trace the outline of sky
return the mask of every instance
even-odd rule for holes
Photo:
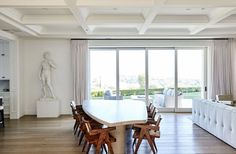
[[[90,63],[91,81],[95,77],[102,78],[104,82],[109,85],[115,85],[116,81],[116,50],[90,50]],[[197,79],[201,80],[203,76],[203,50],[178,50],[178,79]],[[148,62],[149,70],[149,78],[174,78],[174,50],[149,50],[148,54],[149,64]],[[119,53],[120,73],[120,77],[129,76],[137,76],[141,74],[145,74],[145,50],[120,50]]]

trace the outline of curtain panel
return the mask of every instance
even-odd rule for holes
[[[211,87],[211,99],[215,99],[216,97],[216,95],[227,95],[232,94],[232,77],[231,54],[231,40],[214,40],[213,50],[211,53],[211,61],[212,59],[211,66],[212,73],[211,76],[212,80]]]
[[[71,40],[71,56],[72,64],[73,82],[73,97],[76,104],[82,104],[84,100],[88,99],[88,58],[88,41],[86,40]]]

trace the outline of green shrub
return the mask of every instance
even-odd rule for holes
[[[124,90],[120,90],[122,96],[140,95],[145,95],[145,89],[126,89]],[[182,93],[186,93],[201,92],[201,87],[187,87],[181,88],[182,87],[178,88],[178,91],[181,91]],[[153,95],[158,93],[162,93],[164,89],[165,88],[154,88],[147,90],[149,91],[149,95]],[[96,90],[98,91],[93,91],[92,90],[91,95],[94,99],[94,97],[103,97],[104,95],[104,91],[100,90]]]

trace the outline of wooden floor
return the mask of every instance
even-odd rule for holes
[[[55,119],[38,119],[34,116],[26,116],[18,120],[6,120],[6,128],[0,128],[0,154],[10,153],[21,154],[50,154],[54,153],[61,154],[80,154],[82,147],[77,146],[77,139],[73,136],[72,129],[74,120],[69,116],[65,116]],[[171,114],[162,114],[163,118],[161,125],[161,138],[156,140],[159,151],[157,152],[160,154],[222,154],[236,154],[236,150],[202,129],[192,123],[190,114]],[[132,154],[131,141],[132,143],[132,132],[129,128],[127,131],[127,154]],[[151,151],[148,144],[144,140],[139,150],[139,154],[149,154]]]

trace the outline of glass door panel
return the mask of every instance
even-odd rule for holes
[[[145,50],[141,50],[129,49],[125,50],[121,49],[123,50],[119,50],[119,87],[121,94],[124,100],[125,99],[140,100],[145,101]]]
[[[172,110],[175,106],[175,92],[174,88],[175,84],[174,85],[175,81],[174,75],[175,71],[175,53],[173,49],[157,49],[153,50],[149,50],[148,53],[148,64],[149,72],[148,70],[149,76],[149,96],[156,107],[157,107],[161,110],[164,110],[168,108]]]
[[[116,50],[95,49],[91,49],[90,52],[90,88],[91,86],[90,95],[91,99],[116,99]]]
[[[178,100],[178,108],[192,108],[192,99],[201,98],[205,97],[204,96],[204,68],[204,49],[179,49],[177,50],[178,56],[178,92],[177,90],[178,97],[182,97]]]

